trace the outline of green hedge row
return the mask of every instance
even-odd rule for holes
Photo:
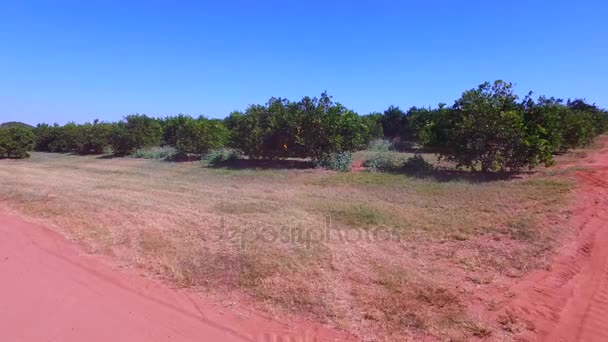
[[[211,120],[201,117],[196,119],[183,115],[161,119],[152,118],[145,115],[130,115],[120,122],[108,123],[97,121],[80,125],[73,123],[69,123],[63,126],[55,125],[40,124],[33,129],[36,139],[35,150],[51,152],[72,152],[82,154],[100,154],[110,149],[116,156],[122,156],[130,154],[141,148],[164,145],[175,147],[178,154],[184,155],[193,154],[202,154],[214,148],[224,146],[227,141],[229,132],[220,120]]]

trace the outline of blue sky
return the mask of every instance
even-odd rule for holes
[[[582,97],[608,108],[608,19],[608,4],[602,1],[331,1],[91,1],[59,1],[5,1],[0,4],[0,121],[18,120],[29,123],[104,120],[117,120],[130,113],[145,113],[156,116],[181,113],[222,118],[235,109],[244,110],[249,103],[264,103],[273,95],[297,100],[306,95],[317,95],[326,90],[338,101],[362,114],[383,110],[391,104],[403,107],[435,105],[440,102],[451,104],[463,91],[487,80],[502,79],[516,83],[520,94],[528,91],[560,97]]]

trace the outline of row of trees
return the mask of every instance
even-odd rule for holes
[[[116,155],[123,156],[142,148],[162,145],[175,147],[179,154],[185,155],[192,154],[203,154],[211,149],[224,146],[228,139],[229,132],[220,120],[210,120],[204,117],[194,118],[182,115],[160,119],[151,118],[145,115],[128,115],[124,120],[114,123],[96,122],[79,125],[71,122],[63,126],[55,125],[40,124],[33,129],[36,139],[35,150],[51,152],[72,152],[80,154],[100,154],[109,149]]]
[[[250,157],[277,158],[298,157],[319,160],[329,154],[352,151],[362,148],[374,137],[381,137],[382,133],[375,121],[368,118],[362,117],[338,103],[334,103],[327,94],[323,93],[320,98],[304,97],[300,102],[293,102],[286,99],[276,98],[271,98],[266,105],[252,105],[244,112],[233,112],[224,120],[231,133],[230,143],[232,147],[242,151]]]
[[[353,151],[365,147],[372,139],[382,137],[412,143],[437,152],[442,157],[459,165],[484,170],[516,170],[541,164],[551,164],[555,154],[589,143],[594,137],[608,129],[608,112],[581,100],[565,100],[543,97],[534,100],[531,93],[521,99],[515,94],[511,83],[497,81],[466,91],[451,107],[441,103],[437,108],[412,108],[406,112],[392,105],[386,111],[362,116],[335,102],[325,92],[318,98],[305,97],[297,102],[273,97],[264,105],[252,105],[243,112],[233,112],[224,120],[191,117],[182,115],[158,119],[142,115],[130,115],[120,122],[110,123],[96,121],[81,125],[70,123],[63,126],[40,124],[32,130],[22,127],[0,128],[0,157],[25,158],[29,149],[53,152],[102,153],[110,148],[115,155],[127,155],[138,149],[153,146],[173,146],[179,155],[201,155],[220,147],[229,146],[252,158],[309,158],[319,161],[330,155]]]
[[[513,90],[513,84],[501,81],[497,81],[492,84],[486,82],[478,87],[464,92],[451,108],[443,104],[433,109],[412,108],[401,117],[400,129],[396,134],[407,139],[416,140],[422,145],[439,153],[442,157],[459,165],[488,171],[493,170],[519,170],[526,167],[531,168],[539,164],[549,165],[553,163],[553,156],[573,148],[589,144],[594,137],[608,130],[608,112],[579,99],[564,101],[560,99],[541,97],[535,100],[530,93],[520,100]],[[395,115],[384,117],[395,121]]]
[[[127,155],[138,149],[154,146],[172,146],[181,155],[201,155],[220,147],[230,146],[253,158],[282,158],[293,157],[319,159],[325,155],[337,152],[352,151],[364,147],[373,137],[382,137],[382,128],[378,122],[358,115],[340,104],[332,102],[330,97],[325,93],[319,98],[304,97],[300,102],[292,102],[286,99],[271,98],[266,105],[252,105],[244,112],[233,112],[225,120],[209,119],[202,116],[196,119],[183,115],[157,119],[142,115],[130,115],[120,122],[110,123],[96,121],[80,125],[68,122],[65,126],[40,124],[33,129],[36,139],[35,150],[51,152],[72,152],[82,154],[98,154],[110,149],[117,156]]]

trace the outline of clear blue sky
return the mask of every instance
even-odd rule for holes
[[[158,116],[180,113],[220,117],[253,103],[264,103],[273,95],[299,100],[304,95],[317,95],[326,90],[338,101],[362,114],[383,110],[391,104],[403,107],[435,105],[440,102],[451,104],[462,92],[486,80],[502,79],[516,83],[518,91],[566,97],[582,97],[608,108],[608,4],[604,1],[330,1],[111,1],[2,1],[0,5],[0,121],[20,120],[28,123],[102,120],[117,120],[125,115],[138,112]]]

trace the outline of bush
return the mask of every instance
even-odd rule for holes
[[[176,133],[176,148],[178,155],[185,156],[192,154],[197,155],[203,155],[211,150],[225,146],[228,139],[229,132],[222,122],[217,120],[210,120],[202,117],[197,120],[192,119],[184,121],[178,129]]]
[[[61,127],[57,123],[53,126],[46,124],[38,124],[33,130],[36,140],[34,149],[37,151],[56,152],[60,152],[56,150],[57,146],[57,141],[59,137]]]
[[[370,141],[376,139],[381,139],[384,137],[384,133],[381,119],[382,121],[383,113],[372,113],[362,117],[363,122],[366,127],[367,135],[365,138],[366,141]]]
[[[32,150],[35,145],[35,136],[31,129],[15,126],[11,126],[7,128],[0,128],[0,158],[9,158],[20,159],[29,157],[28,151]]]
[[[325,155],[337,152],[351,152],[366,146],[371,136],[370,130],[373,126],[352,111],[337,103],[333,103],[328,95],[323,93],[320,98],[304,97],[300,102],[292,102],[288,100],[279,98],[271,98],[266,105],[252,105],[243,113],[234,111],[226,120],[226,124],[231,132],[230,146],[253,158],[284,158],[293,157],[318,159]]]
[[[211,151],[203,156],[201,160],[202,164],[205,165],[217,166],[227,162],[235,161],[235,160],[239,159],[239,155],[234,149],[226,148],[216,149]]]
[[[162,160],[168,160],[173,159],[176,153],[175,148],[168,146],[162,147],[150,147],[139,149],[130,155],[130,157],[135,158],[149,159]]]
[[[180,114],[176,116],[171,117],[167,117],[160,121],[163,131],[162,144],[175,147],[177,143],[177,133],[179,129],[183,127],[188,123],[194,120],[192,117]]]
[[[69,122],[63,126],[57,128],[57,134],[56,138],[50,145],[51,150],[55,152],[71,152],[80,150],[83,140],[83,131],[77,124],[73,122]]]
[[[100,122],[96,119],[92,125],[88,123],[80,126],[82,133],[78,136],[82,140],[77,145],[79,154],[102,154],[110,144],[110,136],[113,128],[112,124]]]
[[[454,162],[459,166],[464,166],[474,168],[479,164],[482,171],[515,171],[527,167],[531,168],[540,163],[550,164],[552,160],[552,150],[546,140],[536,135],[530,135],[527,129],[521,105],[516,102],[517,98],[512,89],[513,84],[497,81],[492,85],[486,82],[477,88],[465,92],[455,104],[451,110],[443,111],[429,127],[427,141],[437,148],[441,157]]]
[[[409,127],[405,112],[398,107],[392,106],[385,110],[381,119],[381,123],[383,128],[383,132],[385,137],[393,139],[394,138],[402,138],[409,139],[408,133],[409,131]]]
[[[415,155],[412,157],[408,158],[408,160],[404,163],[402,167],[405,172],[418,174],[431,172],[434,168],[432,164],[428,163],[421,155]]]
[[[110,143],[115,155],[127,155],[138,149],[160,145],[162,130],[160,123],[156,120],[145,115],[129,115],[124,120],[114,125],[110,134]]]
[[[369,171],[374,172],[378,172],[389,171],[397,169],[396,161],[394,157],[393,153],[387,152],[376,152],[367,157],[363,162],[363,166],[367,167]]]
[[[347,172],[351,170],[351,165],[353,161],[353,154],[350,152],[337,152],[333,153],[327,154],[321,156],[320,158],[316,160],[316,165],[319,167],[342,172]]]
[[[387,152],[393,150],[393,145],[389,140],[385,139],[373,139],[368,145],[367,150],[371,151],[382,152]]]

